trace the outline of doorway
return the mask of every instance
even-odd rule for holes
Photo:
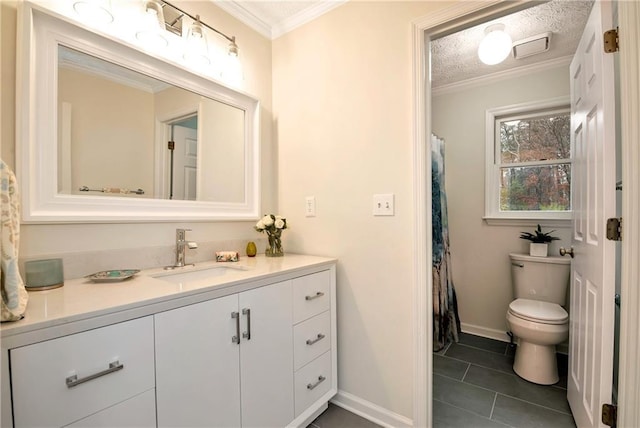
[[[430,114],[432,103],[432,90],[423,80],[423,64],[430,62],[429,53],[424,50],[431,37],[494,18],[511,12],[515,9],[502,5],[485,7],[469,4],[455,6],[446,12],[414,23],[414,86],[417,95],[415,107],[415,127],[416,143],[414,148],[415,160],[414,171],[416,171],[415,182],[416,206],[415,229],[418,236],[427,236],[427,243],[431,240],[429,228],[430,220],[430,189],[424,177],[428,177],[430,158],[422,144],[432,132],[432,126]],[[426,332],[432,331],[433,326],[430,317],[431,300],[430,295],[431,282],[426,268],[417,263],[415,275],[417,284],[414,293],[416,305],[414,322],[427,326]],[[428,333],[419,335],[416,341],[416,361],[415,372],[418,376],[423,373],[426,380],[425,384],[418,384],[415,391],[416,403],[420,403],[420,397],[432,397],[431,391],[432,375],[430,369],[433,363],[431,353],[431,341]],[[415,405],[414,425],[427,425],[428,415],[432,414],[431,404],[426,400],[427,406]],[[431,260],[431,254],[427,244],[419,239],[416,243],[416,260]],[[421,284],[429,284],[425,289],[421,289]]]

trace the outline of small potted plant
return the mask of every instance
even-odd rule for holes
[[[559,240],[559,238],[551,235],[555,230],[548,232],[542,232],[541,226],[538,224],[536,230],[535,228],[534,233],[526,232],[521,232],[520,238],[526,240],[531,241],[530,246],[530,255],[540,257],[546,257],[548,253],[548,243],[549,243],[555,240]]]

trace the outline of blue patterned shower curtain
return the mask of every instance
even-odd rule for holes
[[[432,265],[433,287],[433,351],[441,350],[451,339],[457,343],[460,327],[455,289],[452,281],[449,242],[447,204],[444,179],[444,140],[432,134],[431,150],[432,158],[432,242],[433,252]]]

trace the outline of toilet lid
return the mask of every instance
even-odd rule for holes
[[[539,322],[549,324],[564,324],[568,319],[568,314],[559,304],[521,298],[515,300],[510,303],[509,308],[512,314],[521,318],[536,322]]]

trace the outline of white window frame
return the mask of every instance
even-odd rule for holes
[[[485,161],[485,213],[484,220],[491,225],[529,225],[539,223],[545,226],[568,226],[571,220],[572,211],[510,211],[506,212],[500,210],[500,167],[503,165],[495,161],[500,158],[500,147],[496,140],[497,120],[510,116],[533,117],[546,113],[565,112],[570,108],[570,96],[564,96],[556,98],[540,101],[510,105],[486,110],[485,139],[486,154]],[[573,165],[574,150],[571,146],[571,164]],[[555,161],[550,161],[549,164],[555,164]]]

